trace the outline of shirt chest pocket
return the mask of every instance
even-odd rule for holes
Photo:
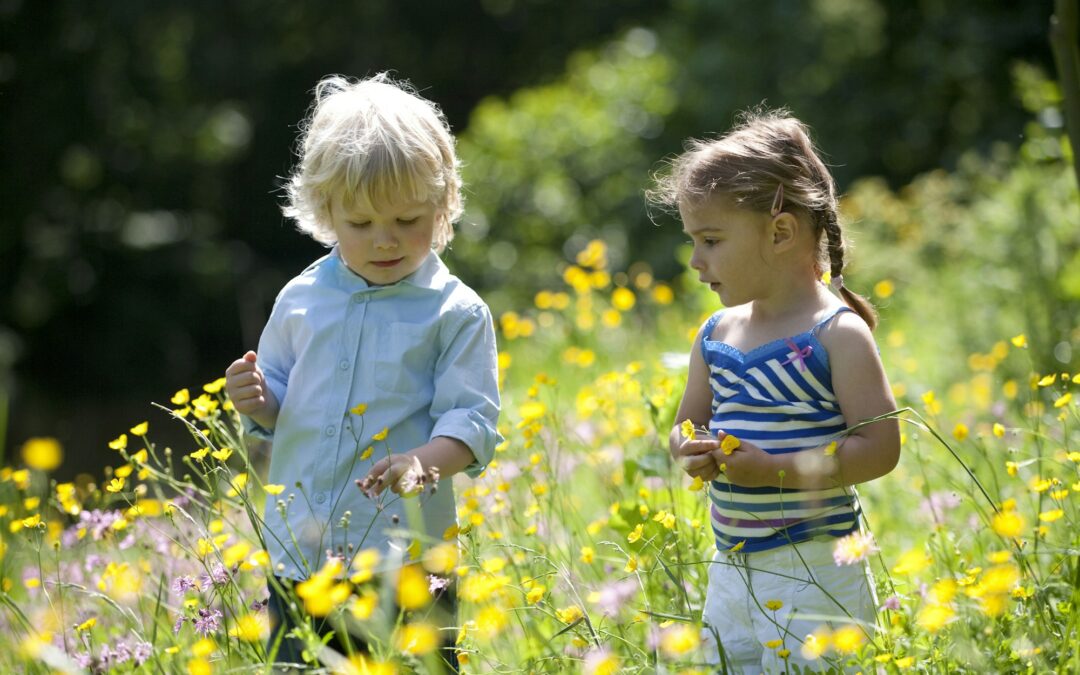
[[[397,322],[383,325],[378,332],[378,343],[374,360],[374,379],[377,386],[384,391],[421,394],[433,390],[433,378],[437,344],[435,326]]]

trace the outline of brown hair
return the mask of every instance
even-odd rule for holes
[[[757,109],[744,113],[731,131],[716,139],[693,139],[687,142],[686,151],[671,162],[671,171],[656,178],[656,187],[648,192],[649,199],[656,204],[674,209],[683,203],[697,203],[716,195],[728,196],[739,208],[770,213],[776,198],[781,196],[780,208],[808,220],[814,225],[819,241],[818,274],[828,269],[832,278],[842,280],[845,247],[838,217],[838,200],[835,182],[814,145],[807,126],[784,109],[774,110]],[[868,300],[846,288],[841,281],[839,288],[842,299],[873,329],[877,323],[876,312]]]

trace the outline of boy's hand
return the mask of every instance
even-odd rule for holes
[[[723,471],[731,483],[743,487],[779,486],[781,482],[775,457],[752,443],[742,441],[727,455],[722,448],[722,441],[730,434],[720,433],[720,441],[711,453],[713,460]]]
[[[411,454],[405,453],[392,455],[383,458],[374,464],[366,477],[358,481],[358,486],[369,498],[379,496],[388,486],[395,493],[406,497],[416,495],[423,490],[424,480],[424,469],[419,459]]]
[[[257,357],[255,351],[248,351],[243,357],[233,362],[225,371],[226,378],[225,389],[238,413],[251,416],[264,410],[268,406],[270,394],[264,373],[257,363]]]

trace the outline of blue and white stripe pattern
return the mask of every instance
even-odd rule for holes
[[[713,395],[710,432],[724,431],[774,454],[821,450],[840,437],[847,428],[834,393],[827,354],[816,333],[845,308],[841,308],[808,331],[790,338],[773,341],[745,353],[723,342],[708,339],[723,312],[717,312],[706,322],[702,347]],[[799,490],[768,487],[752,488],[733,485],[722,472],[710,485],[711,520],[718,550],[727,551],[742,542],[742,552],[765,550],[825,535],[839,537],[856,530],[859,508],[854,488],[840,487],[821,490]]]

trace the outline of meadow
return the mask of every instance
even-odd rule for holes
[[[1080,439],[1077,405],[1080,298],[1080,221],[1070,147],[1061,134],[1033,122],[1021,148],[965,157],[955,172],[931,171],[896,192],[874,178],[855,183],[842,204],[854,250],[849,286],[869,296],[882,314],[876,338],[898,403],[903,445],[900,465],[888,475],[858,488],[865,515],[865,535],[837,542],[836,564],[869,564],[875,576],[879,616],[873,627],[831,615],[809,636],[778,632],[765,648],[817,658],[821,670],[860,672],[1080,672],[1076,644],[1080,579],[1076,494],[1080,489]],[[399,537],[419,564],[404,568],[359,545],[346,564],[325,567],[292,589],[297,616],[328,621],[338,632],[365,635],[369,653],[329,650],[310,627],[299,629],[312,665],[330,673],[438,672],[439,617],[431,595],[453,582],[461,604],[453,638],[464,672],[709,673],[699,618],[712,546],[704,488],[673,465],[666,447],[695,330],[719,305],[691,271],[663,282],[641,261],[614,269],[609,243],[593,239],[564,260],[549,287],[497,314],[504,441],[482,477],[456,479],[459,526],[438,541],[426,540],[403,523]],[[270,573],[261,524],[265,503],[281,508],[307,496],[298,485],[265,485],[267,450],[240,435],[238,420],[219,380],[179,383],[102,443],[114,458],[97,476],[57,482],[65,448],[48,435],[24,440],[0,476],[0,672],[103,672],[223,673],[268,672],[266,586]],[[356,441],[358,467],[387,451],[381,430],[366,429]],[[170,448],[154,442],[159,423],[188,428],[190,442]],[[413,513],[426,497],[421,494],[405,501]],[[686,247],[672,252],[685,265]]]
[[[437,672],[438,628],[427,618],[433,590],[453,580],[462,603],[456,642],[464,672],[707,672],[699,617],[712,546],[703,488],[671,463],[665,442],[682,389],[689,340],[716,300],[679,283],[658,283],[639,265],[633,274],[608,269],[604,242],[593,241],[567,264],[559,286],[537,294],[531,307],[497,316],[504,411],[497,457],[478,480],[457,479],[460,528],[439,543],[401,532],[420,564],[401,570],[372,551],[357,551],[350,564],[326,567],[292,590],[303,613],[369,636],[370,654],[341,654],[322,647],[315,632],[301,631],[311,657],[330,673]],[[901,408],[904,453],[896,471],[858,489],[867,515],[866,536],[838,542],[836,564],[871,564],[881,613],[876,627],[827,616],[812,636],[778,635],[766,648],[815,655],[824,669],[845,667],[862,672],[1078,672],[1076,606],[1080,584],[1076,495],[1080,490],[1080,439],[1075,395],[1080,373],[1035,371],[1025,334],[988,336],[985,350],[967,355],[968,376],[939,391],[925,388],[903,330],[891,328],[887,312],[879,340]],[[260,527],[263,503],[305,498],[297,487],[262,483],[260,457],[239,434],[237,418],[218,380],[165,395],[160,403],[191,431],[190,447],[159,447],[149,424],[138,420],[106,441],[116,457],[97,482],[59,483],[49,478],[64,456],[57,440],[32,438],[21,446],[21,463],[0,473],[0,516],[3,520],[0,671],[6,672],[266,672],[266,580],[269,569]],[[878,279],[872,297],[883,306],[897,290],[893,280]],[[372,454],[362,438],[356,452]]]

